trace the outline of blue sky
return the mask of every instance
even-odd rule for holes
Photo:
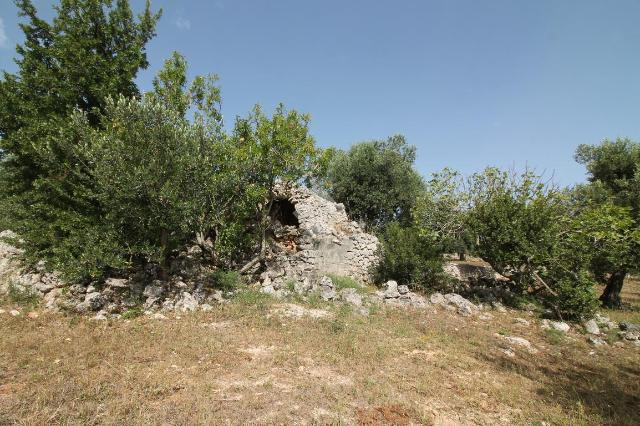
[[[597,1],[593,0],[562,1],[556,0],[328,1],[211,0],[171,1],[152,0],[152,7],[165,10],[156,37],[148,47],[151,67],[139,75],[139,86],[147,89],[155,72],[174,49],[188,57],[191,74],[217,73],[221,79],[224,113],[228,125],[236,115],[245,115],[256,102],[270,110],[279,102],[312,115],[312,132],[320,146],[347,147],[354,142],[403,133],[418,149],[417,167],[424,175],[447,166],[469,173],[491,166],[523,168],[528,165],[566,185],[585,180],[583,167],[572,161],[576,145],[624,135],[640,141],[640,0]],[[0,69],[13,70],[14,43],[22,41],[15,8],[10,0],[0,1]],[[50,0],[34,1],[44,16],[51,17]],[[133,0],[132,5],[139,11],[144,1]]]

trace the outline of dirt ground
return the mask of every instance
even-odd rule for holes
[[[522,311],[490,312],[491,318],[478,315],[464,318],[440,308],[425,310],[381,309],[364,317],[344,307],[325,305],[296,307],[248,293],[214,311],[155,319],[144,316],[128,320],[96,321],[77,316],[38,312],[38,318],[29,318],[25,307],[17,318],[6,312],[0,315],[0,424],[89,424],[112,425],[280,424],[439,425],[512,425],[640,425],[640,350],[629,343],[615,344],[615,332],[608,336],[609,346],[591,347],[577,325],[566,335],[544,331],[535,316]],[[505,335],[529,339],[537,354],[519,346],[506,345]],[[636,304],[627,311],[615,313],[618,317],[638,318],[639,309]],[[640,285],[635,282],[626,287],[631,299],[640,293]],[[517,316],[531,322],[527,327],[516,321]],[[3,304],[6,311],[18,306]]]

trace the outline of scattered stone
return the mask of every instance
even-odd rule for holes
[[[448,304],[456,307],[459,315],[465,316],[469,316],[475,311],[477,311],[477,307],[473,303],[461,296],[457,294],[453,293],[449,293],[444,296]]]
[[[214,308],[212,305],[205,303],[200,306],[201,311],[206,312],[210,312],[214,310]]]
[[[9,311],[10,315],[14,316],[15,317],[20,316],[20,312],[19,311],[14,309]]]
[[[353,288],[345,288],[340,293],[340,299],[346,303],[350,304],[357,307],[361,307],[363,303],[361,295],[357,293],[357,290]]]
[[[286,303],[275,307],[271,312],[287,317],[300,318],[305,317],[309,317],[313,319],[317,319],[326,318],[332,316],[331,312],[321,309],[308,309],[302,306],[294,304]]]
[[[591,319],[587,321],[586,321],[583,325],[587,334],[599,335],[600,333],[600,329],[595,319]]]
[[[508,343],[521,347],[527,350],[529,353],[534,354],[538,353],[538,350],[527,340],[521,337],[513,336],[507,336],[501,335],[496,333],[495,336],[500,338],[504,340]]]
[[[546,329],[551,329],[566,333],[570,330],[570,326],[567,323],[559,321],[551,321],[547,319],[543,319],[541,322],[541,328]]]
[[[409,287],[406,285],[400,285],[396,287],[400,295],[403,295],[409,293]]]
[[[27,313],[27,317],[31,319],[36,319],[40,316],[39,315],[37,312],[33,311]]]
[[[108,319],[106,311],[102,310],[103,311],[99,311],[92,319],[92,320],[99,321],[104,321]]]
[[[488,313],[483,313],[485,314],[481,314],[478,318],[481,320],[486,321],[492,320],[494,318],[493,315],[492,315]]]
[[[621,322],[619,325],[620,330],[627,331],[639,331],[640,333],[640,324],[629,323],[625,322]]]
[[[594,319],[600,328],[609,329],[617,328],[618,326],[615,322],[610,320],[610,318],[599,313],[594,314]]]
[[[592,345],[595,346],[603,346],[608,344],[601,338],[592,336],[588,336],[590,337],[587,337],[587,342]]]
[[[166,316],[161,313],[155,313],[151,315],[151,318],[155,320],[162,320],[166,319]]]
[[[525,326],[530,326],[530,322],[528,320],[521,318],[515,318],[514,321],[519,324]]]
[[[618,333],[621,338],[625,340],[632,341],[636,341],[640,340],[640,331],[630,330],[632,331],[621,331]]]

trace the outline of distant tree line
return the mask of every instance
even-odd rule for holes
[[[230,131],[225,130],[221,108],[221,94],[216,75],[199,76],[188,82],[186,59],[175,52],[155,77],[152,91],[142,94],[134,82],[138,71],[148,66],[145,47],[154,34],[161,13],[151,11],[149,1],[136,17],[126,0],[61,0],[52,23],[41,19],[30,0],[16,0],[26,41],[17,47],[17,73],[3,72],[0,90],[0,228],[17,231],[27,262],[44,261],[70,281],[88,281],[143,265],[157,265],[161,278],[166,276],[170,258],[190,243],[202,247],[203,261],[222,269],[236,269],[263,251],[275,185],[281,181],[315,186],[345,205],[348,214],[382,239],[381,263],[376,272],[379,280],[392,278],[415,287],[434,289],[444,284],[443,254],[478,254],[508,279],[519,293],[537,298],[561,315],[576,318],[589,315],[597,307],[596,283],[606,285],[599,299],[605,306],[618,307],[625,276],[638,270],[640,251],[640,145],[625,138],[577,147],[576,160],[587,168],[589,183],[562,189],[530,171],[519,173],[490,168],[466,178],[448,168],[425,179],[414,169],[416,150],[401,136],[355,144],[349,150],[319,149],[309,132],[309,116],[279,105],[269,116],[258,105],[245,117],[236,117]]]

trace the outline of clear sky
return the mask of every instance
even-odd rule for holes
[[[624,135],[640,141],[640,0],[466,0],[412,1],[196,0],[184,1],[152,0],[152,7],[165,10],[155,38],[148,47],[151,67],[139,75],[139,85],[148,89],[152,76],[173,49],[182,52],[189,60],[191,74],[218,73],[221,79],[224,113],[228,126],[236,115],[245,115],[256,102],[270,110],[279,102],[312,115],[312,132],[320,146],[347,147],[354,142],[401,133],[418,148],[417,168],[424,174],[449,166],[468,174],[490,165],[521,168],[528,166],[555,177],[559,183],[568,185],[584,180],[584,169],[572,160],[576,145]],[[15,7],[10,0],[0,0],[0,69],[13,70],[14,44],[22,40]],[[35,0],[44,17],[51,17],[51,0]],[[132,5],[139,11],[144,1],[133,0]]]

